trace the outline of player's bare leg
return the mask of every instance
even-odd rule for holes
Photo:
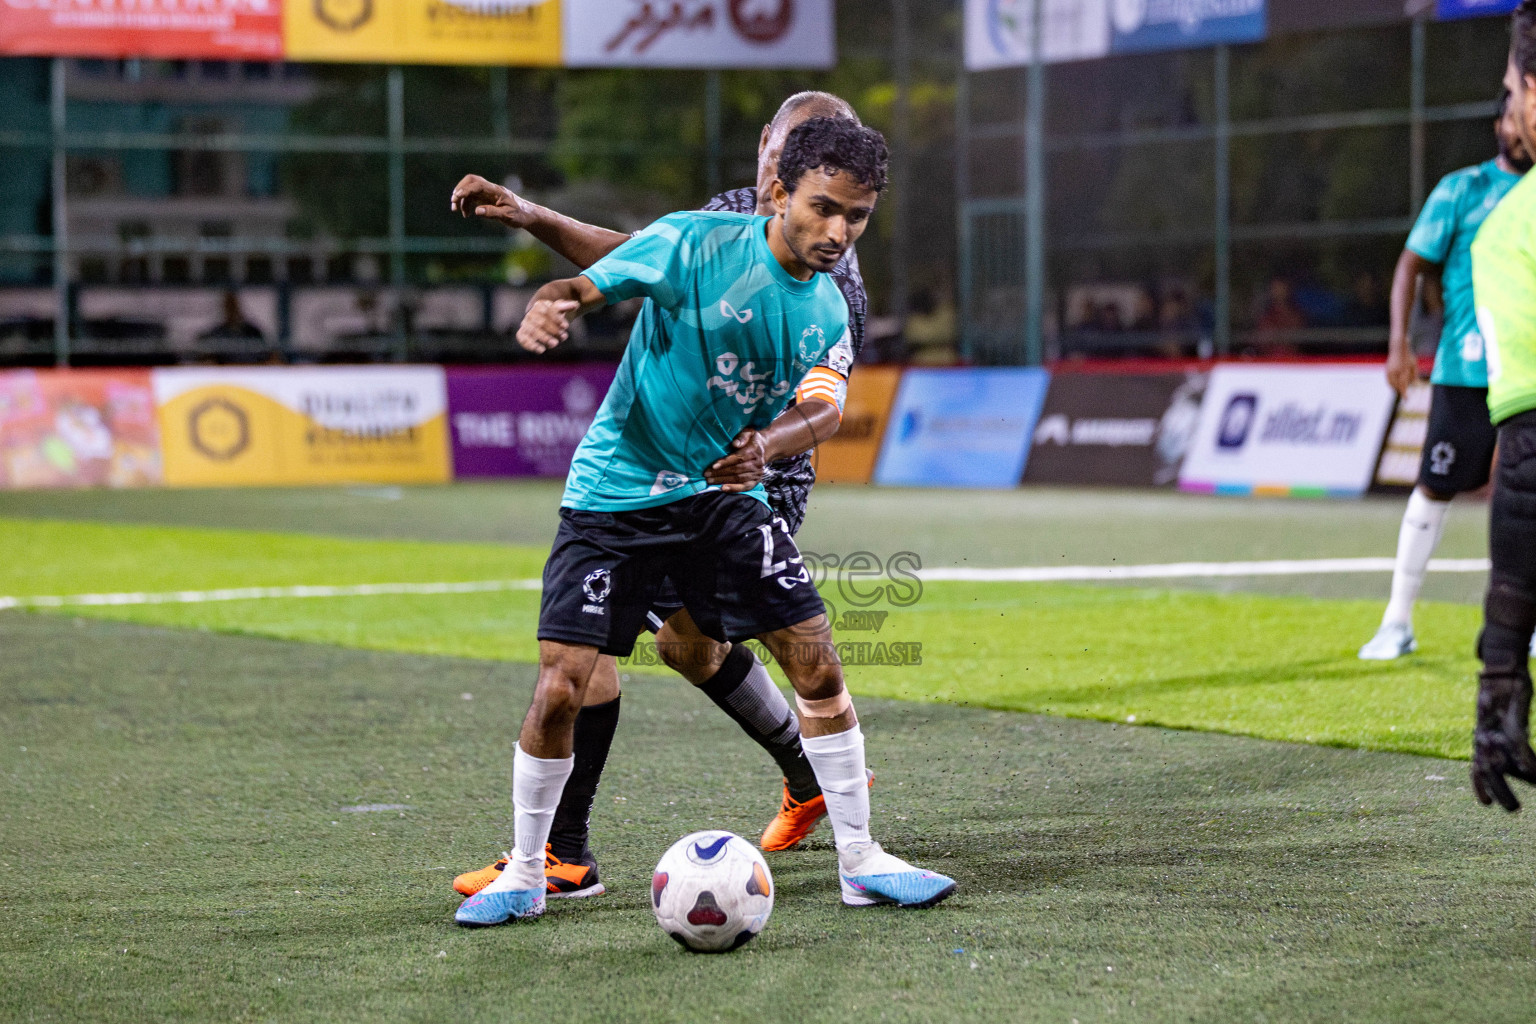
[[[882,850],[869,834],[870,800],[863,736],[846,686],[826,615],[819,615],[812,619],[759,637],[788,676],[796,692],[803,747],[822,789],[837,848],[843,902],[855,906],[889,903],[911,907],[926,907],[938,903],[956,890],[954,881],[943,875],[919,869]]]
[[[600,654],[588,681],[583,704],[573,723],[573,766],[555,813],[545,856],[545,872],[548,898],[580,898],[601,895],[607,890],[599,880],[597,862],[587,844],[591,810],[620,715],[620,678],[615,657]],[[511,861],[510,851],[482,869],[461,873],[453,879],[453,888],[463,896],[475,895],[497,879]]]
[[[759,844],[766,852],[790,849],[811,834],[826,811],[823,795],[801,745],[798,719],[765,667],[746,645],[716,642],[701,631],[686,608],[672,615],[657,633],[657,649],[663,661],[701,690],[774,759],[784,778],[779,810],[762,834]]]
[[[540,640],[540,674],[531,706],[525,718],[514,756],[513,781],[514,831],[510,862],[497,879],[462,904],[454,917],[461,925],[478,926],[500,924],[512,919],[538,917],[545,911],[545,849],[555,810],[571,772],[574,726],[600,655],[595,647]]]

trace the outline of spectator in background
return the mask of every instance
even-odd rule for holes
[[[1158,328],[1161,335],[1158,352],[1168,358],[1180,358],[1186,354],[1186,349],[1197,345],[1201,326],[1199,317],[1186,291],[1180,286],[1173,286],[1166,291],[1158,312]]]
[[[1133,305],[1129,327],[1131,331],[1146,332],[1156,331],[1158,325],[1158,313],[1157,304],[1149,287],[1143,286],[1137,289]]]
[[[1376,327],[1386,324],[1388,320],[1388,306],[1375,275],[1368,271],[1363,271],[1355,277],[1350,297],[1345,306],[1341,319],[1342,327]]]
[[[216,362],[233,363],[258,363],[275,361],[278,355],[276,349],[270,345],[260,328],[246,319],[236,290],[230,289],[224,293],[222,303],[222,321],[198,336],[199,342],[208,350],[207,354]]]
[[[1291,284],[1286,278],[1276,277],[1271,280],[1267,288],[1265,302],[1256,324],[1257,330],[1263,341],[1270,343],[1287,340],[1284,336],[1307,327],[1306,319],[1296,302]]]

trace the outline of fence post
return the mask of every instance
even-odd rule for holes
[[[711,69],[706,72],[705,85],[706,190],[706,194],[713,197],[722,191],[722,91],[721,72],[717,69]]]
[[[1025,195],[1025,308],[1024,361],[1028,365],[1039,365],[1043,360],[1043,347],[1045,216],[1044,106],[1045,68],[1043,55],[1044,7],[1046,0],[1035,0],[1033,10],[1033,26],[1026,101],[1025,148],[1026,190]]]
[[[51,195],[52,257],[54,296],[54,328],[53,335],[55,362],[60,367],[67,367],[71,356],[69,255],[67,209],[66,116],[66,64],[64,58],[54,57],[50,66]]]
[[[404,163],[404,87],[402,67],[395,65],[388,68],[387,83],[389,209],[389,236],[391,279],[394,295],[394,356],[397,361],[405,361],[408,354],[408,342],[405,320],[405,186]]]
[[[972,230],[968,204],[970,183],[969,129],[970,125],[969,74],[962,59],[958,72],[955,121],[957,162],[955,176],[959,233],[958,278],[956,291],[958,346],[960,356],[967,361],[974,361],[973,292]]]
[[[1423,17],[1416,17],[1411,24],[1410,130],[1410,216],[1416,216],[1424,200],[1425,194],[1426,148],[1425,84],[1426,68],[1426,29]]]
[[[1220,356],[1228,356],[1231,346],[1231,212],[1230,150],[1231,128],[1230,101],[1230,47],[1224,44],[1217,47],[1215,53],[1214,94],[1215,117],[1214,152],[1215,195],[1214,200],[1214,283],[1213,338],[1215,353]]]

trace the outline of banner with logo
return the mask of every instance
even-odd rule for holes
[[[1198,370],[1181,373],[1136,374],[1124,373],[1053,373],[1041,415],[1034,429],[1032,448],[1022,483],[1087,484],[1121,486],[1173,486],[1195,432],[1208,375]]]
[[[158,427],[149,371],[113,370],[20,370],[0,373],[0,489],[67,487],[130,487],[158,485],[163,482]]]
[[[902,377],[882,446],[874,481],[880,485],[1009,488],[1016,486],[1024,471],[1032,437],[1050,376],[1039,368],[937,368],[908,370]]]
[[[559,0],[284,0],[283,23],[287,58],[293,60],[557,66],[561,63],[561,21]]]
[[[900,367],[882,366],[857,367],[850,376],[843,417],[837,433],[817,447],[814,456],[817,481],[868,484],[873,476],[888,418],[902,374]]]
[[[1194,439],[1179,476],[1180,489],[1204,493],[1315,496],[1357,496],[1369,486],[1395,399],[1378,365],[1337,364],[1309,366],[1218,366],[1212,372]]]
[[[1448,20],[1495,15],[1504,15],[1513,11],[1519,4],[1519,0],[1436,0],[1436,17],[1441,20]]]
[[[454,477],[565,477],[577,446],[585,434],[614,377],[616,367],[607,365],[495,368],[451,368],[446,372]]]
[[[283,56],[282,0],[157,0],[137,3],[126,0],[0,0],[0,54],[275,60]]]
[[[1385,491],[1397,491],[1414,486],[1418,478],[1423,446],[1427,433],[1428,419],[1432,396],[1432,386],[1427,382],[1421,382],[1412,386],[1405,397],[1398,401],[1376,469],[1373,488]]]
[[[1217,44],[1263,40],[1266,33],[1266,0],[1041,0],[1041,59],[1047,63],[1096,58],[1116,54],[1199,47]],[[965,68],[974,71],[1025,65],[1032,60],[1037,0],[965,0],[964,15]]]
[[[158,410],[166,483],[177,486],[205,486],[363,482],[393,483],[440,482],[450,479],[444,370],[430,366],[341,366],[333,367],[170,368],[153,370],[153,390]]]
[[[834,65],[834,0],[562,0],[565,64],[574,67],[602,66],[700,68],[751,67],[828,68]]]

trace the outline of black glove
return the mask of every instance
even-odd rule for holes
[[[1532,681],[1524,671],[1516,673],[1484,673],[1480,679],[1471,773],[1474,790],[1482,804],[1490,805],[1496,800],[1509,812],[1519,811],[1521,805],[1505,779],[1508,775],[1536,786],[1536,754],[1529,744],[1528,719],[1532,693]]]

